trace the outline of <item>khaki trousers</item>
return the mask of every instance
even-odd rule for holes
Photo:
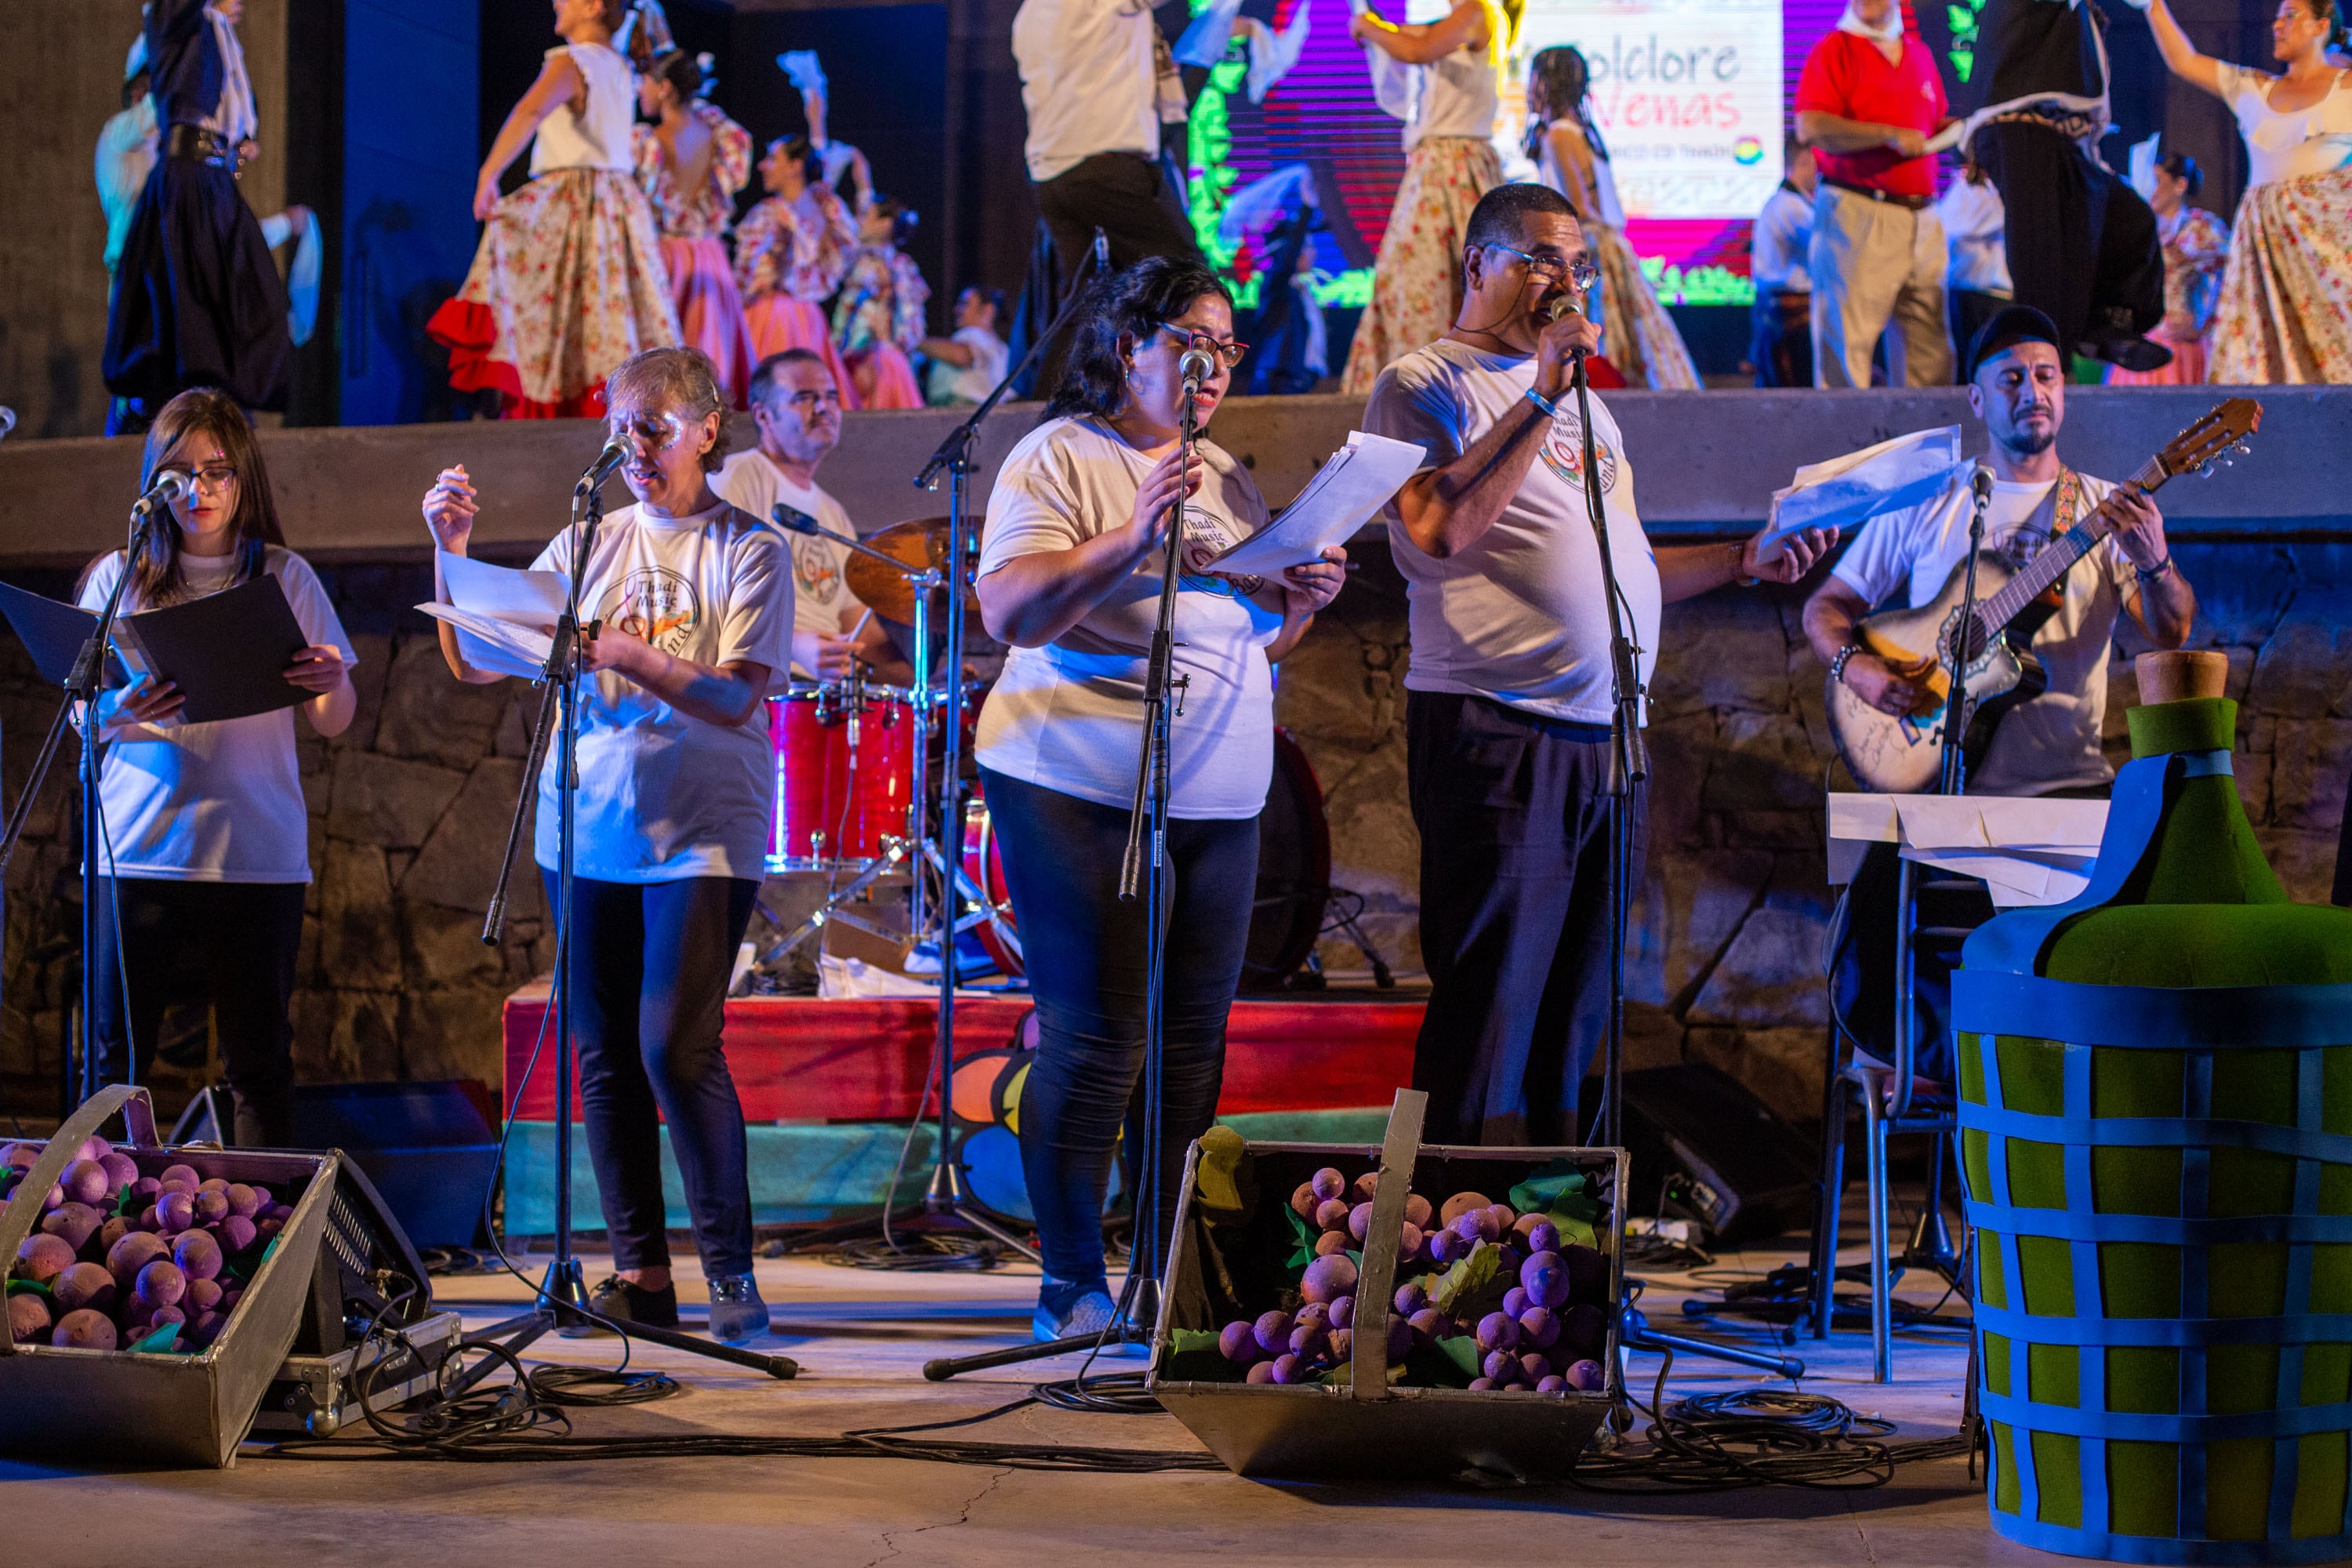
[[[1823,183],[1818,189],[1808,266],[1812,283],[1811,323],[1816,387],[1866,387],[1871,384],[1872,361],[1880,338],[1892,324],[1901,335],[1890,347],[1888,384],[1895,386],[1950,384],[1954,375],[1954,353],[1946,320],[1945,288],[1948,261],[1946,235],[1935,213],[1877,200]]]

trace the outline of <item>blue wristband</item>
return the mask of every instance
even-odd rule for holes
[[[1552,401],[1545,398],[1531,385],[1525,394],[1528,400],[1533,404],[1545,414],[1547,417],[1556,419],[1558,416],[1557,406]]]

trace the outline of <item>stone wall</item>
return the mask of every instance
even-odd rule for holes
[[[543,900],[534,875],[520,879],[507,942],[486,950],[478,932],[526,746],[530,693],[517,683],[472,689],[449,679],[425,619],[407,608],[430,593],[425,567],[340,565],[321,571],[361,653],[359,717],[341,738],[301,742],[314,872],[296,1015],[298,1066],[308,1079],[498,1077],[498,1005],[507,990],[549,964]],[[1826,1018],[1818,966],[1831,894],[1823,880],[1822,790],[1831,754],[1821,708],[1822,673],[1798,631],[1799,590],[1727,590],[1667,609],[1653,701],[1653,828],[1631,959],[1633,1060],[1638,1065],[1689,1058],[1724,1065],[1795,1121],[1817,1117]],[[2326,897],[2352,746],[2352,545],[2180,544],[2176,555],[2201,593],[2198,642],[2228,648],[2242,718],[2236,775],[2265,848],[2296,898]],[[1366,929],[1391,965],[1420,968],[1414,929],[1417,841],[1405,804],[1402,679],[1408,660],[1402,583],[1379,546],[1282,674],[1277,712],[1313,760],[1331,819],[1335,882],[1366,896]],[[8,879],[6,980],[0,1068],[16,1111],[45,1108],[71,984],[79,896],[68,833],[71,760],[54,774]],[[7,799],[16,799],[52,703],[13,637],[0,637],[0,708]],[[2117,664],[2110,744],[2123,754],[2121,709],[2134,695],[2128,663]],[[1334,970],[1363,966],[1346,941],[1326,940],[1322,958]],[[61,595],[63,575],[17,574],[23,585]]]
[[[1822,676],[1798,624],[1804,589],[1723,590],[1666,609],[1651,706],[1652,797],[1647,863],[1629,956],[1629,1059],[1637,1067],[1689,1058],[1725,1067],[1793,1121],[1818,1120],[1828,1017],[1820,965],[1832,892],[1825,881],[1822,796],[1833,752],[1824,726]],[[2194,643],[2229,650],[2232,696],[2242,703],[2237,779],[2263,845],[2295,899],[2323,902],[2328,894],[2352,750],[2352,546],[2181,543],[2174,554],[2201,595]],[[1283,672],[1276,712],[1314,761],[1331,815],[1334,882],[1366,895],[1366,927],[1392,965],[1420,967],[1413,927],[1418,843],[1405,803],[1403,685],[1409,654],[1402,580],[1378,547],[1357,551],[1364,568]],[[2128,757],[2122,711],[2137,698],[2128,657],[2146,647],[2126,628],[2112,673],[2107,749],[2117,762]],[[1333,969],[1362,966],[1351,943],[1327,937],[1321,955]]]

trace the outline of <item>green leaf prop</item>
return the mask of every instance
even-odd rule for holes
[[[114,1217],[135,1216],[143,1205],[137,1205],[132,1184],[124,1184],[119,1192],[112,1212]]]
[[[1222,1124],[1212,1127],[1199,1138],[1200,1156],[1195,1167],[1195,1194],[1201,1207],[1213,1215],[1239,1215],[1248,1207],[1244,1178],[1245,1142],[1240,1132]]]
[[[152,1353],[168,1352],[173,1350],[180,1331],[180,1324],[167,1323],[125,1348],[132,1353]]]
[[[1451,1267],[1429,1289],[1430,1304],[1457,1319],[1479,1316],[1499,1306],[1500,1300],[1514,1281],[1505,1275],[1501,1248],[1495,1243],[1481,1242],[1470,1254]]]
[[[1471,1381],[1482,1373],[1483,1357],[1475,1338],[1467,1335],[1457,1335],[1437,1341],[1424,1352],[1417,1348],[1415,1354],[1420,1355],[1453,1386],[1466,1387]]]
[[[1161,1377],[1177,1381],[1237,1383],[1245,1381],[1245,1372],[1223,1356],[1219,1345],[1220,1334],[1215,1331],[1175,1329],[1171,1331],[1170,1351],[1160,1368]]]
[[[1565,1158],[1528,1176],[1512,1188],[1507,1201],[1518,1214],[1539,1213],[1558,1228],[1564,1242],[1598,1247],[1594,1226],[1602,1214],[1600,1205],[1589,1195],[1587,1177]]]
[[[54,1302],[55,1298],[53,1289],[47,1283],[34,1280],[28,1278],[10,1277],[5,1280],[5,1292],[6,1296],[29,1295],[37,1297],[47,1301]]]
[[[1307,1223],[1296,1211],[1286,1205],[1284,1211],[1289,1222],[1297,1245],[1286,1261],[1286,1267],[1294,1279],[1300,1276],[1315,1257],[1315,1246],[1319,1233]]]

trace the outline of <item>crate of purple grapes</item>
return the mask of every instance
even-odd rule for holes
[[[1149,1383],[1159,1400],[1237,1474],[1307,1479],[1470,1479],[1482,1483],[1556,1481],[1573,1467],[1617,1396],[1616,1321],[1626,1155],[1621,1149],[1425,1147],[1418,1142],[1424,1096],[1401,1090],[1383,1146],[1248,1142],[1228,1128],[1212,1129],[1189,1152]]]
[[[91,1097],[52,1139],[0,1144],[0,1260],[5,1260],[6,1318],[0,1324],[0,1453],[25,1459],[97,1458],[122,1464],[226,1467],[295,1340],[335,1183],[337,1156],[161,1145],[145,1090],[115,1087]],[[118,1110],[126,1136],[118,1143],[99,1135]]]

